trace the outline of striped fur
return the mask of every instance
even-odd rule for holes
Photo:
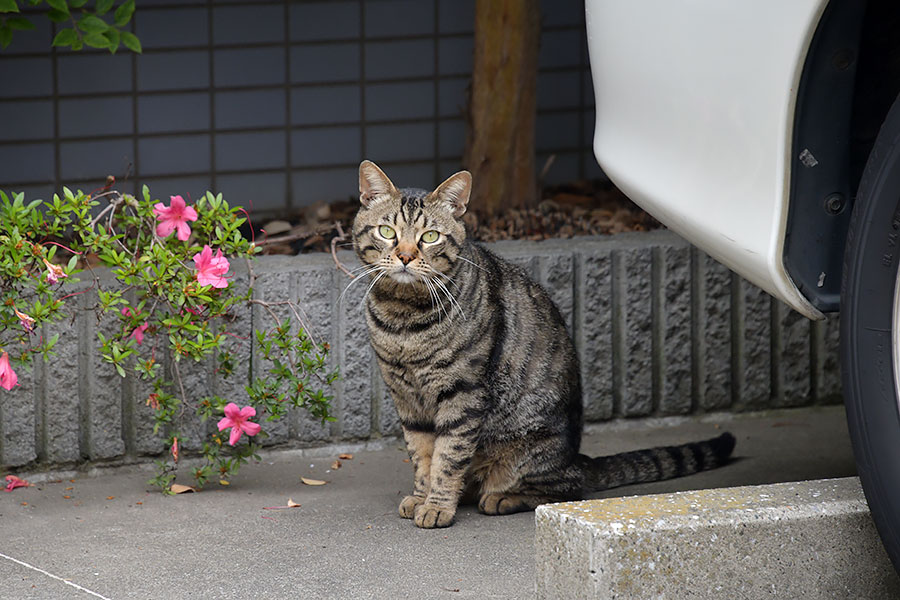
[[[374,352],[397,409],[414,470],[414,491],[400,503],[399,513],[424,528],[450,526],[462,493],[473,493],[482,512],[494,515],[534,509],[540,503],[580,498],[585,492],[685,475],[725,464],[735,442],[728,432],[713,440],[593,458],[578,453],[583,423],[579,362],[561,315],[545,291],[521,269],[467,239],[462,217],[472,188],[469,172],[456,173],[433,191],[396,188],[377,166],[366,160],[360,166],[360,209],[353,225],[354,249],[364,265],[359,270],[367,290],[364,308]]]

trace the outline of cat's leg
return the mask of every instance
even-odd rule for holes
[[[447,527],[452,524],[460,497],[464,488],[466,474],[477,446],[477,436],[481,423],[481,417],[477,408],[478,399],[470,397],[443,406],[439,409],[436,421],[437,435],[434,442],[431,469],[431,488],[424,502],[415,508],[414,521],[418,527],[427,528]]]
[[[431,487],[430,476],[435,440],[434,432],[417,431],[404,428],[404,436],[414,471],[414,492],[402,500],[399,506],[399,513],[401,517],[410,519],[414,517],[416,507],[425,502]]]

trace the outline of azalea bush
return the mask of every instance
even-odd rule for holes
[[[158,461],[158,473],[151,482],[168,491],[176,475],[187,413],[215,423],[200,452],[203,459],[191,472],[199,486],[214,478],[224,484],[259,448],[258,439],[267,435],[264,423],[285,417],[288,407],[303,407],[319,420],[332,420],[328,413],[330,397],[324,391],[338,375],[326,365],[328,345],[314,343],[306,323],[299,323],[301,311],[288,300],[277,303],[291,306],[297,322],[279,321],[270,303],[253,299],[251,257],[261,250],[240,233],[247,213],[208,192],[191,206],[180,196],[172,196],[168,204],[152,199],[146,185],[140,198],[106,189],[92,196],[66,189],[48,202],[36,200],[26,204],[22,194],[11,197],[0,191],[0,387],[9,390],[18,385],[17,369],[26,368],[37,357],[48,360],[58,337],[43,338],[41,325],[63,318],[66,300],[95,289],[97,322],[105,316],[119,323],[114,335],[98,333],[98,349],[103,361],[110,363],[121,376],[142,380],[155,418],[154,431],[162,436],[167,459]],[[182,370],[183,362],[216,360],[216,377],[231,378],[237,359],[224,347],[226,339],[258,344],[259,352],[272,366],[244,387],[245,398],[224,398],[216,395],[194,398],[185,395]],[[229,329],[237,306],[260,304],[272,316],[273,328],[254,332],[253,340],[241,338]],[[233,260],[247,260],[250,282],[241,290],[230,281]],[[110,269],[116,283],[105,284],[94,271],[93,261]],[[72,292],[67,284],[83,279],[90,287]]]

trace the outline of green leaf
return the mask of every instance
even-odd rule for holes
[[[53,39],[52,46],[71,46],[74,42],[78,41],[78,36],[75,30],[71,28],[67,28],[59,31]]]
[[[77,263],[78,257],[74,254],[70,259],[67,264],[67,270],[70,271],[74,269]]]
[[[142,48],[139,39],[134,35],[128,32],[122,32],[121,36],[123,44],[129,49],[138,54],[142,54]]]
[[[22,17],[11,17],[6,19],[7,26],[14,30],[34,30],[35,28],[34,24],[26,18]]]
[[[126,373],[123,368],[122,366],[117,363],[115,363],[115,367],[118,373],[122,378],[126,377]]]
[[[84,42],[80,39],[76,39],[72,44],[71,46],[72,50],[77,51],[81,50],[83,48]]]
[[[47,0],[47,4],[53,9],[63,13],[69,16],[69,9],[66,0]]]
[[[17,4],[15,0],[0,0],[0,13],[18,13],[19,9]]]
[[[80,8],[84,6],[87,2],[87,0],[68,0],[68,3],[71,8]]]
[[[99,34],[104,32],[110,27],[107,23],[98,17],[91,15],[86,15],[78,21],[78,28],[89,34]]]
[[[53,9],[48,12],[48,18],[55,23],[61,23],[67,21],[69,18],[69,13]]]
[[[5,25],[0,26],[0,46],[4,49],[8,47],[12,40],[12,36],[13,34],[12,29]]]
[[[114,54],[118,48],[120,44],[120,31],[114,28],[111,28],[102,34],[110,41],[109,50]]]
[[[119,6],[115,12],[114,17],[115,24],[121,28],[129,22],[135,9],[135,0],[128,0]]]
[[[86,34],[83,39],[84,43],[88,46],[95,48],[108,48],[110,45],[110,40],[106,37],[100,33],[93,33],[91,34]]]
[[[96,15],[102,15],[109,11],[112,7],[114,3],[114,0],[97,0],[95,8]]]

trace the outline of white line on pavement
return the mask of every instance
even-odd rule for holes
[[[111,600],[108,598],[79,585],[27,563],[1,553],[0,552],[0,557],[6,559],[55,579],[84,592],[103,600]]]

